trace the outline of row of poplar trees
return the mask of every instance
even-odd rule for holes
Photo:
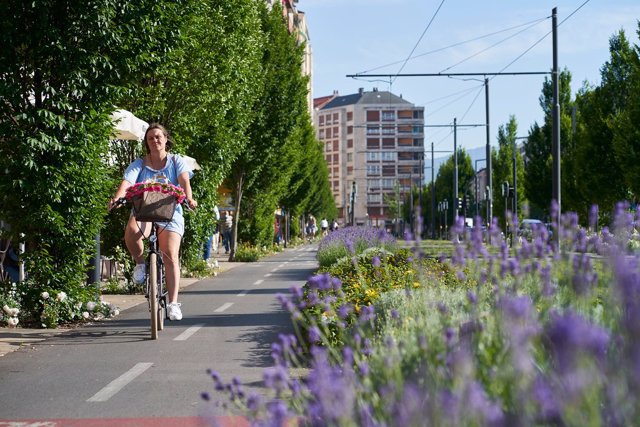
[[[201,257],[202,245],[215,223],[213,206],[220,202],[217,189],[223,182],[233,191],[237,239],[256,245],[272,244],[274,233],[274,210],[283,206],[294,217],[308,213],[330,217],[336,214],[321,146],[314,135],[307,104],[308,80],[301,72],[304,48],[288,30],[279,4],[269,9],[264,0],[88,0],[84,1],[37,0],[0,2],[0,205],[3,239],[26,243],[25,261],[30,292],[34,301],[42,290],[83,291],[96,246],[96,236],[101,234],[103,255],[124,244],[122,238],[127,212],[108,216],[106,206],[122,177],[122,171],[133,158],[142,154],[142,143],[113,140],[113,125],[110,115],[117,108],[127,109],[145,121],[165,124],[176,143],[175,151],[195,158],[200,166],[191,183],[200,208],[189,216],[182,248],[182,262],[194,262]]]

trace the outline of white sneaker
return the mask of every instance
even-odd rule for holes
[[[146,271],[145,264],[137,264],[134,269],[133,272],[132,278],[135,284],[140,284],[144,283],[145,279]]]
[[[182,319],[182,313],[180,308],[181,304],[179,303],[169,303],[167,307],[169,319],[173,321],[178,320],[178,321]]]

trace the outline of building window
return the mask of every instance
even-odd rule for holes
[[[395,180],[386,178],[381,180],[382,182],[382,188],[387,189],[393,189]]]
[[[333,128],[333,137],[335,138],[339,137],[339,128],[340,127],[336,126],[334,127]]]
[[[410,174],[412,169],[411,165],[399,165],[398,168],[398,173],[401,174]]]
[[[413,117],[413,111],[411,110],[401,110],[399,111],[398,112],[398,119],[412,119]]]
[[[375,176],[380,175],[381,171],[381,166],[378,164],[373,164],[371,165],[367,165],[367,175],[371,176]]]
[[[416,134],[420,134],[423,133],[423,127],[421,126],[416,126],[418,125],[414,126],[413,125],[413,129],[412,133]]]
[[[382,194],[368,194],[367,197],[367,201],[370,203],[381,203],[382,201]]]
[[[366,121],[369,122],[376,122],[380,121],[380,111],[376,110],[367,110],[366,113]]]
[[[398,138],[398,145],[401,146],[412,146],[413,144],[414,139],[412,138]]]
[[[398,133],[412,133],[413,129],[413,127],[409,125],[404,125],[402,126],[398,126]]]
[[[414,138],[413,141],[413,146],[419,147],[423,147],[424,145],[424,139],[422,138]]]
[[[334,154],[333,157],[333,164],[338,164],[339,162],[339,154]]]
[[[333,150],[335,151],[339,151],[339,141],[333,141]]]
[[[331,128],[327,128],[326,131],[326,138],[329,139],[332,137],[332,130]]]
[[[386,110],[388,111],[382,111],[382,121],[391,121],[395,120],[395,111],[391,110]]]
[[[347,169],[347,175],[353,175],[353,168],[352,166],[348,166]]]
[[[367,182],[367,191],[376,190],[380,188],[380,179],[368,179]]]
[[[353,139],[348,139],[347,142],[347,148],[353,148]]]
[[[382,158],[381,156],[382,161],[396,161],[396,152],[392,151],[385,151],[381,152],[382,156]]]
[[[422,110],[414,110],[413,113],[413,118],[416,119],[423,119],[424,117],[424,111]]]
[[[332,151],[332,144],[331,142],[327,142],[325,147],[325,151],[328,152]]]
[[[347,121],[352,121],[353,119],[353,112],[349,111],[348,113],[347,111]]]
[[[411,152],[399,152],[398,155],[398,160],[402,161],[405,160],[413,160],[413,153]]]
[[[333,124],[338,124],[339,122],[339,113],[333,113]],[[327,124],[329,124],[328,122]]]
[[[322,126],[324,125],[325,119],[324,115],[320,115],[319,118],[319,125]]]
[[[367,135],[378,135],[380,134],[380,130],[379,126],[367,126],[367,130],[366,131]]]
[[[382,134],[385,135],[394,135],[395,133],[395,127],[393,126],[383,126],[382,129]]]
[[[382,172],[383,176],[395,176],[396,174],[396,169],[395,165],[384,165],[382,169]]]
[[[321,140],[325,139],[325,133],[324,129],[320,129],[319,132],[319,139]]]
[[[353,134],[353,126],[347,126],[347,134]]]
[[[366,155],[366,159],[368,162],[373,161],[379,161],[381,158],[381,153],[379,152],[374,152],[376,151],[372,152],[367,152]]]
[[[347,160],[348,162],[352,162],[353,160],[353,153],[349,152],[348,154],[347,152]]]
[[[382,147],[385,148],[395,148],[395,139],[393,138],[383,138],[382,143]]]
[[[367,138],[367,149],[379,149],[380,147],[380,140],[377,138]]]

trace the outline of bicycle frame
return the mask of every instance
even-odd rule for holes
[[[149,242],[149,250],[145,262],[146,266],[145,295],[148,301],[151,321],[151,339],[157,339],[158,335],[158,331],[162,330],[164,326],[164,321],[167,316],[167,305],[166,300],[167,292],[165,287],[164,266],[162,255],[159,249],[158,240],[158,230],[159,226],[155,223],[151,223],[151,231],[148,238]]]

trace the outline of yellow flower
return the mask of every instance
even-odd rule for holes
[[[370,298],[375,298],[377,295],[377,291],[373,289],[368,289],[365,291],[365,295]]]
[[[414,282],[413,285],[414,288],[419,288],[421,286],[420,282]]]

